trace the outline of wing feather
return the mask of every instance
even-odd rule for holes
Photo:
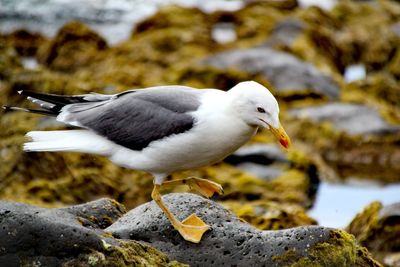
[[[179,86],[169,86],[167,87],[157,87],[150,89],[132,91],[119,95],[107,100],[97,102],[79,103],[65,106],[57,119],[63,122],[89,129],[101,135],[118,144],[133,150],[141,150],[146,147],[152,142],[174,134],[180,134],[192,128],[196,121],[190,113],[199,107],[200,103],[201,90],[191,89]]]

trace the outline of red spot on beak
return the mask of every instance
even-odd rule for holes
[[[286,139],[280,139],[279,141],[282,146],[287,149],[289,146],[289,141]]]

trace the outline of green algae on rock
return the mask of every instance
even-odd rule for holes
[[[84,267],[98,266],[111,267],[137,267],[155,266],[178,267],[188,267],[188,265],[180,263],[176,261],[171,261],[166,255],[154,248],[142,243],[136,242],[131,240],[127,241],[119,241],[117,245],[104,244],[105,250],[101,252],[97,251],[92,251],[80,254],[75,258],[62,263],[64,267],[73,267],[77,266]]]
[[[289,250],[283,255],[275,256],[273,260],[283,266],[299,267],[312,266],[318,267],[327,266],[355,266],[362,267],[364,266],[379,267],[383,266],[379,262],[375,261],[367,251],[356,243],[354,236],[351,235],[341,230],[332,230],[330,233],[329,239],[324,242],[318,243],[308,249],[308,256],[299,255],[295,250]]]
[[[240,201],[229,200],[225,201],[220,201],[219,203],[233,212],[241,219],[261,230],[273,230],[286,229],[306,225],[316,225],[317,223],[315,220],[307,215],[305,209],[297,205],[289,204],[278,202],[258,200],[252,201]]]
[[[176,173],[172,177],[176,179],[192,176],[206,178],[220,183],[224,189],[224,195],[220,196],[218,202],[224,206],[232,210],[237,216],[258,228],[264,230],[283,229],[298,226],[316,224],[316,221],[306,214],[306,209],[312,205],[313,201],[313,197],[309,194],[311,184],[307,173],[300,169],[292,169],[284,171],[283,174],[270,181],[262,180],[226,163],[221,163],[211,166],[202,168],[198,170]],[[172,192],[180,192],[182,188],[176,188]]]
[[[46,41],[45,37],[38,33],[32,33],[24,29],[20,29],[13,32],[6,34],[2,37],[0,37],[2,39],[6,42],[8,42],[10,47],[14,47],[20,56],[32,57],[36,55],[39,49]]]
[[[364,246],[373,254],[375,258],[388,265],[393,266],[390,264],[390,258],[398,252],[400,229],[400,222],[399,218],[400,210],[400,203],[384,206],[379,202],[372,202],[359,213],[346,228],[347,231],[355,236],[359,243]]]
[[[91,64],[97,52],[106,49],[107,47],[106,41],[99,35],[80,22],[74,21],[66,24],[60,29],[54,39],[47,44],[41,47],[37,57],[39,62],[46,65],[51,69],[62,71],[70,72],[87,65]]]
[[[384,3],[390,1],[379,1],[374,4],[357,2],[358,1],[339,1],[335,7],[330,11],[324,11],[316,7],[312,7],[305,9],[298,9],[296,16],[307,23],[307,29],[288,50],[315,64],[319,67],[331,73],[339,72],[344,73],[345,67],[352,64],[361,62],[365,65],[368,71],[377,70],[382,68],[391,60],[388,60],[397,50],[399,39],[390,29],[389,25],[397,20],[390,14],[391,10],[386,8]]]
[[[302,108],[300,108],[290,123],[292,136],[299,141],[306,143],[314,149],[321,157],[322,161],[328,164],[332,171],[336,172],[336,179],[344,179],[351,176],[361,179],[371,180],[375,180],[379,183],[388,183],[398,181],[398,170],[400,155],[396,145],[399,141],[400,135],[398,127],[386,124],[379,115],[375,114],[371,118],[375,117],[379,119],[379,123],[369,124],[350,124],[347,116],[369,116],[363,113],[355,113],[351,115],[351,111],[345,114],[344,110],[338,109],[334,112],[324,113],[321,112],[302,114]],[[320,121],[313,121],[307,115],[324,118]],[[360,105],[340,103],[340,105],[351,107],[357,107]],[[358,132],[351,133],[346,131],[346,127],[354,127],[350,130],[357,130]],[[319,107],[331,107],[335,104],[327,104]],[[329,121],[333,122],[339,126],[332,125]],[[343,130],[336,128],[344,126]],[[344,124],[340,125],[342,119]]]
[[[161,211],[154,202],[149,202],[130,211],[107,229],[116,237],[124,239],[132,239],[143,240],[150,243],[176,260],[195,266],[249,265],[282,266],[293,264],[301,266],[379,266],[364,249],[356,244],[354,237],[341,230],[311,225],[282,230],[270,231],[260,231],[240,220],[230,212],[214,202],[195,195],[187,194],[171,194],[164,196],[166,203],[179,218],[184,218],[194,212],[210,224],[212,230],[205,233],[202,241],[195,246],[186,242],[175,232],[171,231],[170,223],[165,216],[160,216]]]
[[[264,2],[250,3],[239,10],[235,12],[223,11],[217,11],[210,16],[213,23],[224,22],[232,23],[234,27],[237,36],[237,40],[235,43],[226,46],[227,48],[248,47],[258,45],[267,39],[276,23],[284,18],[286,12],[284,10],[274,7],[272,2],[279,4],[277,1],[272,1],[268,3]]]

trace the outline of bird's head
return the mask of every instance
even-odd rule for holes
[[[246,81],[238,84],[228,91],[233,99],[234,107],[240,118],[246,123],[251,126],[254,126],[269,129],[279,141],[283,147],[288,148],[290,144],[290,139],[281,125],[279,119],[279,106],[275,98],[267,88],[256,82],[252,81]]]

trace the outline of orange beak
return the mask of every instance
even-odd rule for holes
[[[289,137],[283,128],[282,125],[279,125],[279,128],[274,128],[270,126],[269,130],[271,131],[273,135],[277,138],[282,146],[286,149],[290,146],[291,142]]]

